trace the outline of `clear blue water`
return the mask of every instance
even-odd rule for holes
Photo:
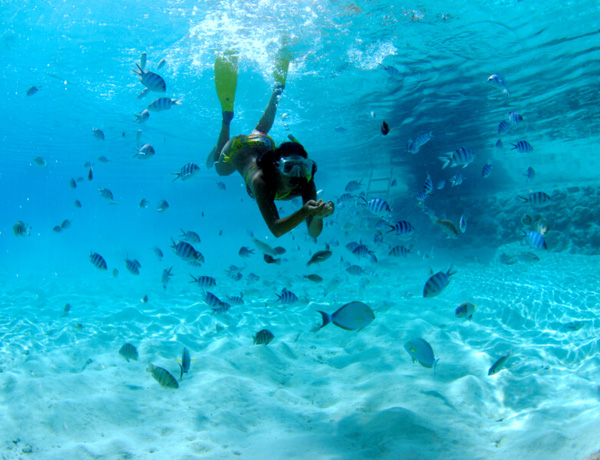
[[[401,5],[392,1],[316,1],[284,2],[209,1],[201,2],[7,2],[0,4],[0,49],[3,96],[0,100],[0,202],[3,210],[0,231],[0,417],[2,458],[322,458],[326,459],[543,458],[582,458],[600,449],[596,428],[600,415],[598,253],[600,246],[599,139],[600,8],[597,1],[425,2]],[[318,164],[317,185],[322,197],[337,202],[349,180],[359,181],[367,198],[385,198],[392,207],[390,221],[409,220],[417,229],[410,241],[376,230],[377,219],[353,200],[339,204],[316,243],[308,239],[303,226],[276,241],[268,231],[237,174],[221,178],[203,166],[220,127],[220,107],[214,88],[214,54],[235,46],[241,57],[232,134],[249,133],[259,118],[271,92],[273,57],[284,34],[295,56],[271,135],[279,143],[292,132]],[[143,87],[131,70],[146,51],[150,71],[164,58],[168,97],[183,98],[182,104],[138,124],[133,118],[155,98],[135,99]],[[331,326],[313,333],[321,309],[329,312],[358,299],[375,311],[376,321],[357,334]],[[424,202],[438,217],[457,223],[462,214],[468,217],[467,231],[450,240],[422,211],[415,200],[427,175],[448,184]],[[190,274],[215,276],[220,297],[244,294],[245,304],[212,316],[199,287],[189,284]],[[191,268],[168,249],[181,228],[200,233],[205,265]],[[192,352],[192,367],[175,392],[160,387],[145,370],[150,361],[179,376],[178,360],[184,345]],[[464,184],[450,188],[449,180],[459,168],[443,168],[439,156],[466,145],[476,153],[474,162],[462,170]],[[427,340],[440,360],[435,373],[411,361],[402,344],[417,336]],[[241,246],[253,247],[249,232],[271,245],[287,248],[281,266],[265,264],[259,252],[245,260],[237,254]],[[432,300],[422,298],[423,287],[432,271],[447,270],[452,263],[457,271],[444,291]],[[536,220],[547,222],[547,250],[530,249],[519,230],[533,228]],[[502,137],[504,150],[496,149],[498,123],[516,110],[525,118]],[[202,166],[194,180],[172,182],[173,174],[190,160]],[[338,241],[328,262],[306,269],[310,254]],[[157,152],[147,161],[134,158],[137,131]],[[377,262],[352,255],[344,245],[361,240],[377,256]],[[406,152],[407,141],[430,130],[434,138],[416,154]],[[455,318],[454,309],[465,300],[478,305],[472,322]],[[276,337],[267,347],[253,346],[251,336],[266,326]],[[127,363],[117,352],[126,341],[136,345],[141,359]],[[552,200],[540,207],[517,198],[541,190]],[[298,303],[284,307],[276,299],[284,286],[299,295]],[[507,368],[494,376],[486,375],[494,360],[511,351]],[[408,258],[389,257],[389,249],[396,244],[414,245]],[[102,253],[109,270],[100,272],[88,260],[91,251]],[[19,220],[31,225],[31,236],[15,237],[12,226]],[[496,72],[504,77],[511,96],[486,80]],[[125,258],[140,260],[140,276],[127,272]],[[523,154],[510,147],[526,139],[535,149]],[[225,273],[232,264],[240,268],[242,281],[234,281]],[[174,277],[164,290],[161,272],[172,265]],[[98,194],[98,186],[112,190],[114,206]],[[490,177],[483,179],[480,171],[488,161],[495,166]],[[359,277],[346,272],[348,262],[365,270]],[[318,272],[325,280],[317,285],[302,276]],[[535,252],[539,262],[519,260],[522,252]],[[57,234],[52,228],[72,219],[72,227]],[[298,208],[295,201],[281,205],[283,214]],[[162,214],[155,207],[165,198],[171,207]],[[532,182],[523,176],[529,166],[538,173]],[[395,66],[400,77],[390,76],[381,66]],[[93,162],[94,178],[88,182],[86,162]],[[393,130],[385,137],[379,130],[384,120]],[[104,141],[93,138],[93,127],[104,131]],[[31,86],[42,86],[37,94],[25,95]],[[68,181],[84,177],[74,190]]]

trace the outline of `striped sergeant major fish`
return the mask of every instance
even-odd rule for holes
[[[278,300],[278,301],[282,301],[280,302],[285,305],[295,303],[298,299],[298,297],[291,291],[285,288],[283,288],[281,294],[282,295],[277,294]]]
[[[513,111],[508,114],[508,119],[511,123],[516,124],[517,124],[525,119],[524,118],[519,112]]]
[[[133,157],[135,158],[142,159],[148,159],[154,156],[155,154],[155,150],[151,144],[147,143],[141,147],[137,149],[136,150],[135,148],[136,152]]]
[[[368,200],[363,196],[359,197],[364,201],[363,205],[366,205],[368,210],[373,214],[379,217],[383,217],[389,214],[392,210],[388,203],[383,199],[379,198],[375,198]]]
[[[145,109],[139,114],[134,114],[135,119],[134,120],[135,122],[140,123],[145,123],[149,118],[150,114],[148,110],[146,109]]]
[[[389,233],[393,231],[398,235],[404,237],[409,237],[413,235],[415,231],[415,229],[411,223],[407,221],[398,221],[392,225],[393,224],[387,224],[390,228]]]
[[[419,152],[421,147],[422,147],[430,141],[433,136],[431,131],[428,133],[423,133],[417,136],[416,140],[409,139],[407,146],[407,151],[410,153],[415,154]]]
[[[184,241],[178,241],[177,243],[171,238],[172,243],[171,248],[173,248],[176,255],[182,259],[186,261],[195,261],[199,259],[198,253],[192,245]]]
[[[136,361],[138,360],[139,356],[138,352],[135,346],[129,343],[125,343],[119,350],[119,354],[129,362],[131,358],[132,359]]]
[[[114,197],[113,198],[113,193],[108,189],[100,187],[98,187],[100,195],[107,200],[112,201]]]
[[[241,296],[227,296],[228,301],[232,304],[235,305],[242,305],[245,303],[243,299],[243,294],[239,295]]]
[[[223,302],[215,295],[209,291],[205,291],[203,297],[204,302],[212,308],[216,308],[222,305]]]
[[[453,271],[453,265],[451,265],[446,273],[441,271],[431,275],[425,284],[423,292],[423,297],[428,298],[434,297],[438,295],[447,287],[449,283],[450,277],[456,273],[456,271]]]
[[[183,98],[178,99],[162,97],[155,100],[148,105],[148,110],[158,112],[167,110],[176,105],[182,105],[181,102]]]
[[[104,140],[105,138],[103,131],[97,128],[93,128],[92,131],[92,135],[98,140]]]
[[[510,144],[514,146],[512,150],[517,149],[520,153],[524,153],[528,152],[533,151],[533,146],[528,142],[524,140],[520,140],[522,141],[519,141],[515,144]]]
[[[126,258],[125,263],[126,261],[126,267],[129,272],[135,275],[139,275],[140,274],[139,270],[141,267],[141,265],[139,261],[135,259],[131,260]]]
[[[163,78],[159,75],[153,72],[144,70],[144,66],[140,66],[139,64],[135,63],[137,69],[132,69],[132,71],[138,75],[141,83],[145,86],[151,91],[158,92],[166,92],[166,84]]]
[[[31,226],[21,221],[16,221],[18,222],[13,225],[13,231],[15,236],[30,236]]]
[[[526,240],[531,247],[535,249],[542,249],[547,250],[547,245],[545,239],[542,234],[537,231],[533,230],[526,232],[522,230],[521,231]]]
[[[483,166],[482,171],[482,177],[484,178],[488,178],[491,174],[493,169],[493,165],[491,163],[487,163]]]
[[[535,205],[543,204],[551,200],[550,196],[544,192],[538,191],[540,192],[536,192],[528,193],[530,194],[526,197],[520,196],[518,197],[524,202],[528,202]]]
[[[398,80],[402,80],[403,78],[402,74],[401,73],[396,67],[389,65],[378,64],[380,65],[378,66],[388,73],[388,75]]]
[[[411,254],[412,248],[415,246],[411,244],[409,247],[401,246],[395,246],[391,248],[388,255],[390,256],[399,257],[399,256],[404,257],[408,257],[409,254]]]
[[[161,200],[157,206],[157,211],[162,213],[166,211],[169,207],[169,205],[167,201],[165,200]]]
[[[191,243],[200,243],[201,241],[200,237],[196,232],[190,231],[185,231],[182,229],[180,229],[182,233],[179,237],[185,240],[186,240]]]
[[[272,332],[271,332],[267,329],[263,329],[259,331],[258,331],[254,337],[253,338],[253,344],[256,345],[268,345],[274,338],[274,336]]]
[[[345,187],[345,192],[349,192],[350,193],[358,190],[361,186],[361,181],[351,180]]]
[[[501,135],[506,133],[509,132],[512,127],[510,123],[505,120],[503,120],[499,123],[497,133],[498,131],[498,135]]]
[[[430,195],[433,191],[433,183],[429,173],[427,176],[423,186],[423,191],[426,195]]]
[[[185,164],[180,170],[180,171],[176,173],[171,173],[176,176],[173,180],[173,182],[178,179],[185,181],[190,179],[194,177],[200,170],[199,166],[192,162]]]
[[[97,268],[101,270],[107,270],[107,265],[105,260],[100,254],[96,253],[90,253],[90,260],[93,265]]]
[[[468,147],[461,147],[453,152],[448,152],[439,158],[443,163],[443,169],[450,165],[452,167],[461,166],[464,168],[474,161],[475,155],[473,151]]]
[[[147,371],[151,373],[152,377],[164,388],[177,389],[180,387],[176,379],[166,370],[162,368],[149,363],[148,366]]]
[[[210,276],[201,276],[197,277],[197,278],[190,274],[191,278],[192,276],[193,281],[190,281],[190,283],[194,283],[198,285],[199,287],[204,288],[213,287],[217,285],[216,280],[216,279]]]
[[[459,172],[450,178],[451,187],[454,187],[462,184],[465,179],[461,172],[459,170]]]
[[[497,74],[493,74],[486,80],[495,84],[501,88],[503,93],[506,97],[510,96],[510,92],[506,86],[504,78],[501,75]]]

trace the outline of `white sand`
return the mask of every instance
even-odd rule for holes
[[[151,302],[140,303],[141,291],[124,276],[119,282],[98,276],[87,285],[62,285],[56,280],[32,287],[31,280],[21,279],[2,295],[0,366],[1,427],[0,448],[4,458],[69,459],[361,459],[580,459],[600,448],[599,426],[600,416],[597,279],[587,267],[598,266],[598,259],[547,253],[540,263],[512,265],[460,263],[447,291],[432,300],[419,296],[428,274],[424,262],[395,266],[382,261],[377,275],[361,290],[354,278],[338,275],[343,282],[324,297],[322,285],[285,278],[248,287],[225,279],[214,293],[236,295],[243,289],[247,303],[214,317],[200,299],[201,291],[182,276],[165,291],[156,286],[147,290]],[[376,320],[361,332],[348,332],[331,325],[315,333],[310,330],[319,320],[318,308],[331,312],[352,299],[364,301],[376,311]],[[185,345],[193,355],[191,369],[175,391],[161,388],[145,369],[148,360],[179,377],[178,360]],[[402,344],[413,336],[427,339],[440,359],[434,379],[432,370],[411,362]],[[478,305],[473,322],[454,319],[454,308],[466,299]],[[286,308],[275,302],[275,293],[286,285],[297,293],[301,301]],[[488,378],[487,371],[495,359],[512,349],[508,369]],[[126,341],[137,346],[141,360],[127,363],[117,352]],[[276,337],[268,346],[253,346],[252,335],[266,326]],[[575,332],[563,326],[576,318],[586,325]],[[74,308],[64,319],[59,313],[68,300]],[[330,281],[328,269],[338,264],[334,259],[320,271]],[[435,269],[447,269],[447,264],[433,260]]]

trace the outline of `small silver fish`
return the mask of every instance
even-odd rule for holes
[[[97,139],[100,140],[104,140],[105,138],[103,131],[99,129],[95,128],[93,128],[92,131],[93,136]]]
[[[167,388],[174,389],[178,389],[179,385],[176,379],[166,370],[162,368],[149,363],[148,366],[147,371],[151,373],[153,377],[162,387]]]
[[[32,161],[38,166],[45,167],[47,166],[47,162],[41,157],[37,157]]]
[[[136,158],[141,159],[148,159],[154,156],[155,154],[155,150],[151,144],[147,143],[138,149],[136,149],[136,154],[132,157]]]
[[[182,105],[181,101],[183,98],[176,99],[163,97],[164,98],[159,98],[155,100],[148,106],[148,110],[158,112],[167,110],[176,105]]]
[[[135,114],[134,113],[135,119],[134,121],[138,123],[145,123],[149,118],[150,114],[148,110],[146,109],[145,109],[139,114]]]
[[[129,343],[126,343],[120,348],[119,353],[122,356],[129,362],[130,359],[137,361],[139,357],[138,352],[135,346]]]
[[[165,200],[161,200],[158,205],[157,207],[157,211],[162,213],[166,211],[169,207],[169,205],[167,201]]]
[[[30,236],[31,226],[21,221],[17,221],[17,222],[13,227],[13,231],[16,237],[17,236]]]
[[[27,96],[31,96],[35,94],[40,90],[42,86],[32,86],[26,92],[26,94]]]

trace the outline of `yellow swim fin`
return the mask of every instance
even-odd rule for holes
[[[238,56],[236,51],[229,50],[216,58],[214,66],[215,80],[215,86],[223,112],[233,112],[234,101],[237,84],[238,66]]]
[[[276,85],[284,89],[286,81],[289,65],[292,58],[291,52],[287,48],[283,48],[279,50],[275,59],[275,69],[273,74]]]

